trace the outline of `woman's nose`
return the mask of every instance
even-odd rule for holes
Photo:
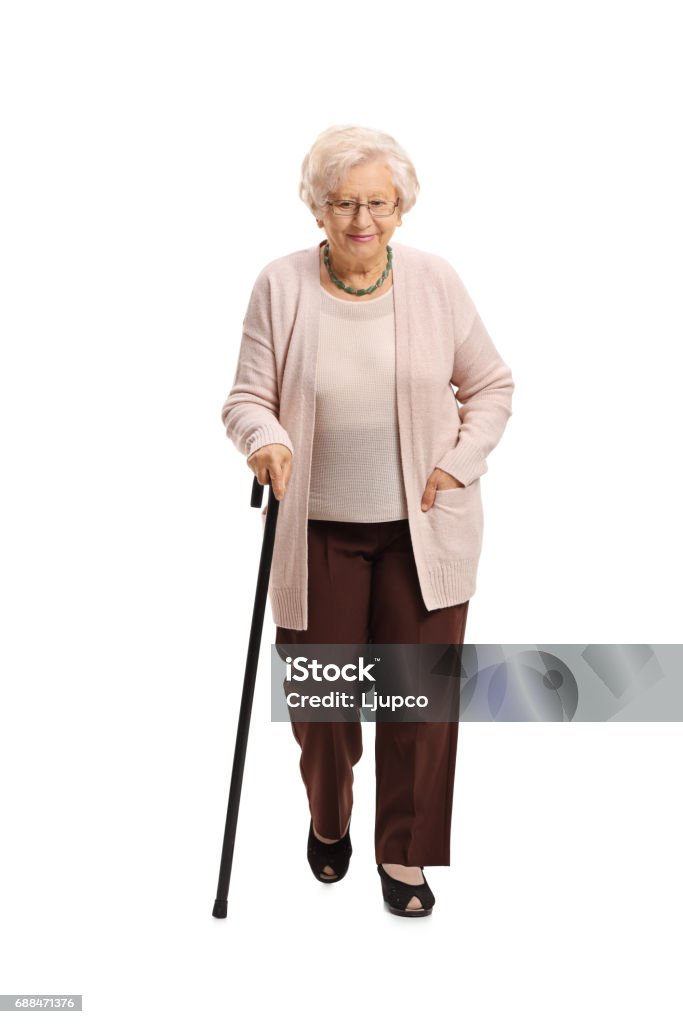
[[[366,212],[364,216],[359,212],[353,221],[354,229],[359,234],[364,232],[369,233],[367,229],[371,227],[371,219]]]

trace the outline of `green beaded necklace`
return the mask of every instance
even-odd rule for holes
[[[392,250],[391,246],[387,244],[386,248],[387,252],[387,265],[384,272],[374,285],[365,289],[355,289],[343,283],[333,272],[330,265],[329,256],[330,243],[327,241],[323,251],[324,259],[330,278],[339,288],[351,294],[360,295],[370,294],[383,284],[392,269]]]

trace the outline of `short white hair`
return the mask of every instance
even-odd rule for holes
[[[406,152],[392,136],[382,131],[355,125],[335,125],[320,133],[302,163],[299,193],[302,200],[316,217],[322,216],[329,195],[345,178],[352,168],[364,163],[380,160],[390,169],[394,185],[401,200],[399,210],[404,213],[411,209],[415,204],[420,187],[414,166]]]

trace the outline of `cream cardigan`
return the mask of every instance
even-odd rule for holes
[[[427,611],[467,601],[475,593],[484,522],[480,478],[488,469],[486,458],[498,443],[512,413],[511,400],[514,389],[511,371],[499,355],[459,275],[444,258],[406,245],[393,242],[393,286],[396,338],[396,384],[402,470],[408,503],[409,527],[422,595]],[[269,588],[274,624],[301,631],[308,628],[308,503],[315,408],[315,390],[321,301],[319,249],[324,242],[272,260],[258,273],[248,304],[234,382],[220,413],[228,437],[245,457],[269,443],[285,444],[293,453],[292,475],[279,509]],[[427,480],[436,466],[446,471],[467,486],[437,491],[433,507],[424,513],[419,505]]]

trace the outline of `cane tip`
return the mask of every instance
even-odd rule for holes
[[[213,916],[216,918],[223,919],[227,917],[227,899],[216,899],[214,905],[213,912]]]

